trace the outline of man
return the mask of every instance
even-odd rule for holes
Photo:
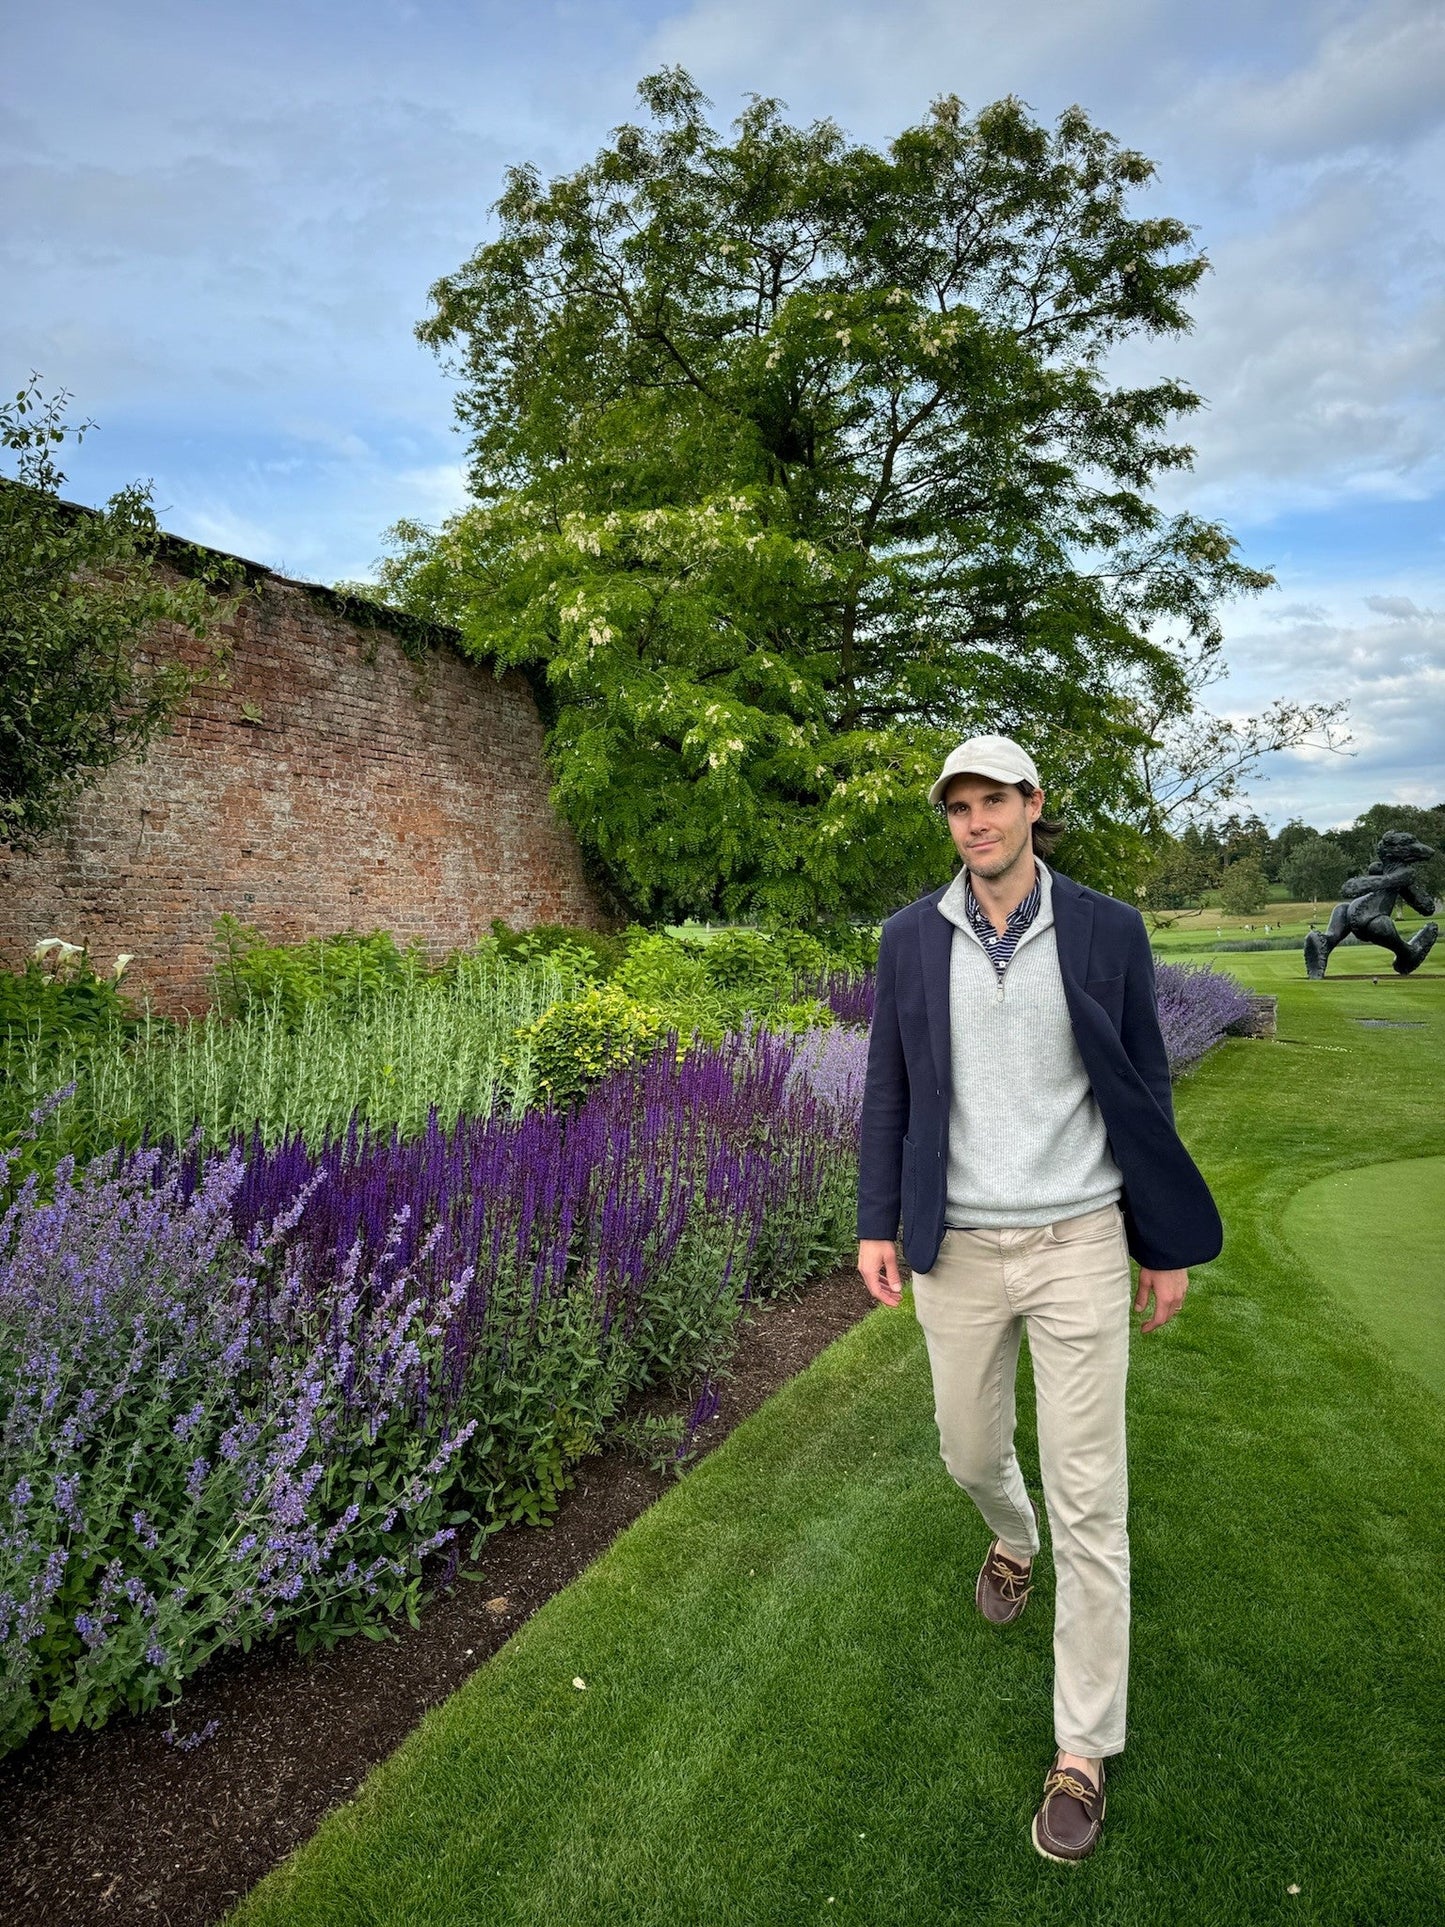
[[[872,1296],[891,1307],[901,1300],[895,1238],[899,1225],[929,1355],[942,1456],[951,1476],[974,1500],[993,1535],[974,1593],[979,1612],[996,1626],[1013,1622],[1027,1605],[1040,1524],[1014,1455],[1015,1381],[1021,1330],[1026,1321],[1035,1379],[1041,1476],[1056,1573],[1054,1720],[1057,1751],[1031,1831],[1038,1852],[1074,1862],[1095,1849],[1105,1812],[1105,1761],[1124,1748],[1129,1625],[1125,1384],[1128,1363],[1131,1253],[1140,1265],[1134,1310],[1154,1309],[1141,1330],[1152,1333],[1180,1310],[1191,1266],[1216,1257],[1224,1235],[1209,1188],[1176,1134],[1147,930],[1135,908],[1077,883],[1043,862],[1062,826],[1042,818],[1044,797],[1033,758],[1010,737],[981,735],[950,753],[928,799],[941,804],[963,867],[954,879],[883,923],[861,1127],[857,1263]]]

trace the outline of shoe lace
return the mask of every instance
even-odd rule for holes
[[[1056,1767],[1050,1771],[1046,1782],[1045,1799],[1060,1791],[1087,1805],[1096,1798],[1099,1790],[1074,1770]]]
[[[995,1552],[990,1565],[990,1577],[1010,1603],[1022,1596],[1026,1598],[1031,1590],[1031,1567],[1021,1570],[1010,1562],[1000,1553]]]

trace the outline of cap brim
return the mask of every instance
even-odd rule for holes
[[[1016,775],[993,768],[971,768],[951,770],[936,780],[930,790],[928,798],[931,807],[940,802],[947,787],[956,777],[968,775],[980,775],[1011,784],[1025,779],[1022,774]]]

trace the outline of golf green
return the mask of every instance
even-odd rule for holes
[[[1287,1202],[1282,1223],[1284,1234],[1304,1263],[1341,1296],[1398,1361],[1445,1399],[1445,1261],[1441,1254],[1439,1218],[1445,1202],[1445,1157],[1436,1156],[1377,1163],[1335,1172],[1307,1184]]]

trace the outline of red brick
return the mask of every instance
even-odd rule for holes
[[[102,975],[123,950],[136,954],[123,981],[128,992],[169,1013],[205,1008],[213,917],[227,910],[277,942],[352,929],[390,929],[400,944],[419,938],[432,959],[485,935],[494,915],[521,927],[553,921],[603,928],[608,922],[586,884],[575,839],[550,808],[540,720],[525,680],[472,662],[445,640],[429,647],[425,667],[406,656],[394,634],[348,623],[320,590],[263,572],[228,629],[235,648],[226,685],[200,684],[144,759],[128,759],[102,774],[34,858],[0,847],[0,962],[17,968],[43,936],[87,943]],[[158,635],[156,656],[198,661],[205,650],[182,631]],[[247,702],[260,710],[260,724],[242,716]]]

